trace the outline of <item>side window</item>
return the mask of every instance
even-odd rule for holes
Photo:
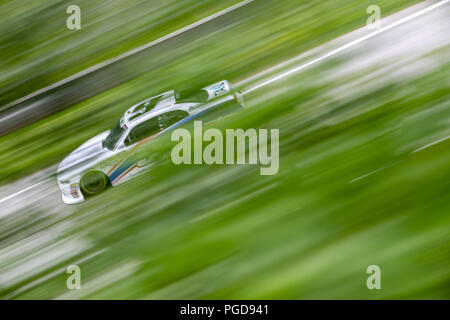
[[[160,121],[160,126],[164,129],[165,129],[176,123],[189,115],[187,112],[179,110],[175,111],[172,111],[162,114],[158,117]]]
[[[160,115],[154,118],[148,120],[138,125],[131,130],[128,136],[125,140],[125,145],[129,146],[146,138],[158,133],[163,130],[174,124],[189,115],[187,112],[179,110],[176,111],[171,111]]]
[[[138,125],[131,130],[128,136],[125,140],[125,145],[128,146],[140,141],[159,132],[160,130],[159,122],[158,117],[157,117],[150,119]]]

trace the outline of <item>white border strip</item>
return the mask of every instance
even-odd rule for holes
[[[46,182],[51,180],[51,178],[48,178],[35,184],[19,191],[13,194],[2,199],[0,199],[0,203],[4,202],[31,189],[32,189]],[[2,216],[3,215],[0,215],[0,219]]]

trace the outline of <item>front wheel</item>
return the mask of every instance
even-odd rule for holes
[[[85,195],[94,195],[99,193],[105,189],[108,185],[109,181],[107,176],[102,172],[96,171],[90,171],[83,175],[80,182],[80,186],[82,191]]]

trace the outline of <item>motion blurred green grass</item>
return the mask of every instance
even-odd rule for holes
[[[450,205],[449,140],[414,153],[424,141],[446,133],[448,129],[439,119],[449,119],[448,94],[445,90],[445,77],[449,65],[408,81],[387,83],[376,90],[355,93],[345,99],[323,98],[337,83],[315,86],[308,81],[319,78],[340,64],[321,66],[288,80],[292,87],[283,94],[272,97],[255,108],[248,109],[214,123],[216,128],[280,128],[280,172],[273,176],[259,176],[259,166],[174,166],[167,156],[161,158],[151,172],[77,206],[76,212],[60,222],[73,224],[65,237],[82,236],[93,244],[88,251],[70,260],[82,259],[97,251],[102,253],[80,264],[85,290],[66,291],[67,274],[62,272],[13,298],[97,298],[108,299],[139,298],[162,299],[352,299],[448,299],[449,261],[448,232]],[[366,289],[366,267],[373,264],[381,266],[382,290]],[[145,145],[145,152],[167,155],[174,144],[167,136]],[[67,261],[5,291],[6,295],[26,284],[66,265]],[[285,82],[272,89],[276,90],[287,86]]]
[[[273,176],[259,176],[259,166],[174,166],[167,157],[173,145],[168,136],[146,144],[142,152],[162,155],[152,171],[76,206],[73,213],[61,216],[58,224],[69,227],[54,240],[75,239],[90,243],[89,249],[8,287],[0,288],[0,296],[12,298],[193,299],[448,299],[450,274],[449,229],[450,213],[450,139],[420,150],[423,146],[449,135],[448,122],[450,115],[448,85],[449,63],[444,63],[422,73],[411,74],[401,80],[384,76],[382,84],[361,90],[343,89],[343,85],[359,78],[359,73],[333,80],[326,80],[329,75],[338,73],[346,58],[326,63],[249,94],[248,101],[258,101],[257,105],[218,121],[213,126],[220,128],[280,128],[280,172]],[[147,93],[148,75],[104,93],[79,105],[0,139],[3,150],[12,150],[13,138],[25,147],[33,135],[39,142],[34,149],[23,151],[24,161],[1,172],[3,176],[13,177],[26,172],[26,163],[34,169],[54,162],[85,139],[107,128],[131,102],[137,101]],[[67,291],[64,267],[81,259],[82,290]],[[381,266],[381,290],[368,290],[366,268],[373,264]],[[20,240],[23,235],[33,232],[34,225],[16,224],[0,241]],[[51,131],[55,136],[43,145],[44,139]],[[305,46],[317,40],[311,35]],[[354,24],[364,24],[354,15]]]
[[[147,66],[153,66],[150,72],[59,113],[0,138],[0,185],[22,176],[56,163],[87,139],[112,127],[124,111],[133,104],[152,95],[176,88],[195,87],[215,82],[219,79],[237,80],[250,76],[266,67],[297,55],[302,52],[365,25],[367,18],[366,9],[369,4],[364,1],[302,1],[279,0],[275,1],[256,1],[256,15],[246,16],[229,27],[193,41],[188,45],[155,57],[145,62]],[[86,40],[96,35],[96,29],[88,29],[76,36],[77,49],[64,54],[64,58],[60,64],[45,58],[47,45],[29,52],[46,59],[38,65],[42,77],[37,80],[40,89],[49,80],[58,80],[68,74],[59,72],[54,76],[53,68],[59,67],[69,74],[79,70],[80,50],[96,50],[90,54],[93,59],[82,59],[82,67],[99,61],[98,49],[109,53],[103,42],[92,43]],[[183,15],[172,24],[166,25],[166,20],[161,20],[161,26],[151,27],[149,37],[137,38],[133,35],[121,45],[114,44],[114,53],[122,52],[131,46],[144,43],[181,26],[181,24],[198,20],[206,14],[195,6],[190,6],[191,1],[180,1],[163,8],[169,11],[197,9],[191,15]],[[384,16],[418,2],[413,0],[381,0],[377,2]],[[18,60],[14,67],[26,70],[21,80],[13,78],[2,84],[2,88],[8,88],[10,82],[13,87],[29,80],[28,60]],[[11,22],[13,28],[15,24],[28,26],[26,11]],[[67,42],[54,41],[56,53],[67,50]],[[111,5],[103,7],[95,17],[105,15],[112,9]],[[100,36],[107,39],[116,36],[116,28]],[[31,92],[29,85],[17,87],[20,93]],[[5,51],[6,58],[13,59],[16,51]],[[48,20],[54,30],[60,30],[53,25],[57,18]],[[109,24],[120,23],[113,18],[109,18]],[[146,19],[158,19],[159,13],[155,17],[149,14]],[[67,3],[57,2],[59,8]],[[60,11],[51,11],[55,16]],[[16,45],[10,50],[19,50]],[[63,25],[62,31],[68,32]],[[134,22],[141,28],[140,22]],[[169,22],[179,16],[175,15]]]

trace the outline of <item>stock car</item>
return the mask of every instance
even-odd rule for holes
[[[226,109],[231,110],[240,109],[245,107],[242,94],[234,89],[230,82],[223,80],[189,94],[172,90],[149,98],[134,105],[127,110],[113,129],[104,132],[90,139],[77,148],[60,163],[57,170],[57,181],[62,193],[62,201],[67,204],[74,204],[82,202],[88,197],[99,193],[109,186],[116,186],[150,169],[152,161],[147,158],[139,159],[129,155],[131,150],[143,142],[171,130],[188,121],[214,110]]]

